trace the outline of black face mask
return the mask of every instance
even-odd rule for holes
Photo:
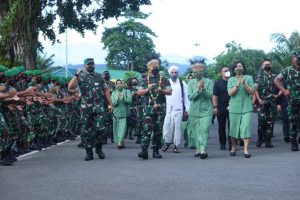
[[[300,65],[300,57],[298,57],[296,63],[299,67]]]
[[[271,65],[265,65],[264,70],[268,72],[271,71],[272,68]]]
[[[86,67],[86,69],[89,73],[94,72],[95,67],[94,66],[90,66],[90,65]]]
[[[156,67],[152,69],[152,74],[154,75],[158,75],[159,73],[159,69],[160,68]]]
[[[104,78],[105,81],[109,81],[110,79],[110,75],[105,75]]]
[[[36,83],[39,84],[41,83],[41,78],[39,77],[36,78]]]

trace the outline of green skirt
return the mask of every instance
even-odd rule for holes
[[[229,113],[230,125],[230,131],[229,135],[234,138],[239,139],[251,138],[252,126],[252,112],[249,112],[241,114],[235,113]]]

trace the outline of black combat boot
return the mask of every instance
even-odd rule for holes
[[[2,160],[1,164],[5,166],[9,166],[13,165],[13,162],[15,162],[11,159],[9,153],[10,155],[10,150],[3,150],[1,153]]]
[[[162,157],[159,152],[159,148],[157,146],[153,146],[153,155],[152,153],[153,158],[162,158]]]
[[[296,137],[294,137],[290,139],[291,145],[291,150],[294,151],[298,151],[298,145],[296,139]]]
[[[97,144],[96,147],[96,152],[98,155],[99,159],[104,159],[105,157],[105,155],[102,150],[102,144],[100,143],[101,144]]]
[[[87,147],[86,150],[86,154],[87,154],[85,158],[85,161],[89,161],[94,159],[93,156],[93,152],[91,147]]]
[[[138,135],[135,143],[137,144],[141,144],[141,137],[142,136]]]
[[[262,134],[259,130],[258,135],[258,136],[256,144],[257,147],[261,147],[261,146],[263,142],[263,132]]]
[[[143,146],[142,144],[142,150],[139,154],[138,152],[138,157],[143,159],[146,160],[148,159],[148,146]]]
[[[265,136],[265,148],[273,148],[273,145],[271,143],[271,136]]]

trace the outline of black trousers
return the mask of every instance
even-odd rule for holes
[[[228,133],[228,143],[231,144],[231,137],[229,135],[230,122],[229,119],[229,111],[227,110],[219,110],[218,114],[217,115],[218,125],[218,129],[219,139],[220,145],[226,145],[226,141],[227,135]],[[227,123],[227,130],[228,130],[226,135],[226,121]]]

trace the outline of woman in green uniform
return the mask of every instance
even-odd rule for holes
[[[189,114],[189,129],[194,137],[194,142],[196,146],[196,151],[195,156],[203,159],[207,158],[208,154],[206,152],[209,130],[210,130],[213,112],[212,101],[213,86],[213,82],[209,79],[203,77],[204,65],[204,60],[200,61],[196,61],[191,60],[194,77],[188,84],[188,97],[190,101]],[[197,60],[197,58],[193,59]]]
[[[123,140],[124,140],[125,135],[127,127],[127,119],[128,105],[132,103],[132,99],[130,91],[123,88],[123,84],[121,80],[119,78],[116,82],[116,90],[114,91],[113,92],[111,97],[114,108],[113,129],[114,142],[118,145],[118,149],[121,149],[125,147]]]
[[[229,107],[230,129],[230,135],[232,139],[232,148],[230,152],[230,156],[235,156],[237,149],[237,139],[243,139],[244,143],[244,154],[245,158],[250,158],[250,154],[248,150],[250,140],[251,136],[251,122],[253,107],[252,100],[252,96],[254,92],[253,85],[253,81],[252,76],[246,75],[246,68],[244,63],[240,61],[233,64],[232,70],[234,76],[229,79],[227,89],[228,87],[228,93],[230,97]]]

